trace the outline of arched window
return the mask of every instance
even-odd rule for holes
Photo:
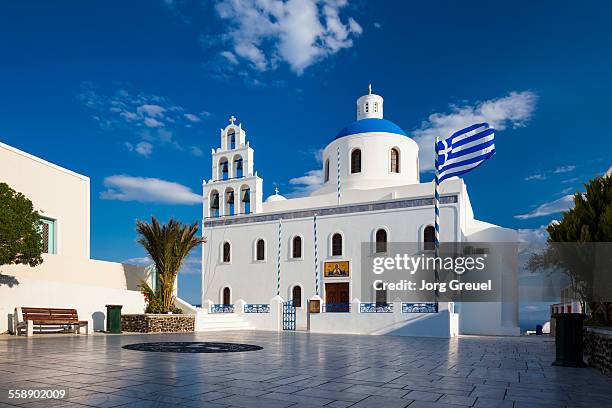
[[[223,246],[222,257],[224,263],[230,263],[231,261],[231,244],[228,242],[224,242]]]
[[[292,258],[301,258],[302,256],[302,238],[299,236],[295,236],[292,241]]]
[[[256,259],[257,261],[261,261],[265,260],[265,242],[263,239],[259,239],[256,243]]]
[[[243,186],[241,190],[241,194],[240,198],[241,204],[241,212],[244,214],[250,214],[251,210],[250,205],[250,188],[247,186]]]
[[[332,237],[332,256],[342,256],[343,254],[343,239],[341,234],[339,233],[335,233]]]
[[[387,291],[385,290],[376,290],[376,306],[380,307],[388,305],[387,304]]]
[[[229,287],[225,287],[223,290],[223,300],[222,298],[224,306],[225,305],[229,305],[231,302],[231,291]]]
[[[327,159],[325,160],[324,171],[324,181],[327,182],[329,181],[329,177],[330,173],[329,174],[330,168],[329,159]]]
[[[238,156],[237,156],[235,157],[234,158],[234,176],[235,178],[239,178],[243,177],[244,173],[243,172],[243,161],[242,157]]]
[[[374,102],[374,112],[377,113],[378,111],[378,102]]]
[[[219,202],[219,194],[216,190],[211,193],[210,200],[210,216],[213,217],[218,217],[219,215],[219,207],[220,209]]]
[[[228,136],[228,148],[231,149],[235,149],[236,145],[236,141],[235,132],[233,129],[229,131]]]
[[[375,249],[376,247],[376,253],[383,253],[387,252],[387,232],[386,230],[381,228],[381,229],[377,230],[375,236],[376,244]]]
[[[433,226],[429,225],[429,226],[425,227],[423,235],[424,249],[425,250],[434,250],[435,248],[435,230]]]
[[[231,216],[235,215],[235,198],[234,191],[232,188],[228,188],[225,193],[226,197],[225,215],[227,216],[227,215]]]
[[[399,173],[400,171],[400,154],[398,149],[396,148],[392,148],[391,151],[391,172],[395,173]]]
[[[367,101],[365,104],[365,113],[368,113],[369,111],[369,104]]]
[[[351,173],[360,173],[361,171],[361,151],[360,149],[356,149],[351,152]]]
[[[293,287],[292,292],[292,296],[293,306],[296,307],[301,307],[302,290],[300,286],[297,285]]]
[[[219,163],[219,170],[221,175],[221,179],[226,181],[229,177],[229,166],[228,161],[226,158],[222,158]]]

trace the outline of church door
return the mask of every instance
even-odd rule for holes
[[[325,283],[325,292],[326,312],[349,312],[349,306],[350,302],[349,297],[349,282],[344,282],[342,283]]]
[[[226,286],[223,290],[223,304],[225,305],[229,305],[230,303],[230,289],[227,287]]]

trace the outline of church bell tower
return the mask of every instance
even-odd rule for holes
[[[370,83],[368,94],[361,97],[357,99],[357,120],[373,118],[383,119],[383,104],[384,100],[381,96],[372,93],[372,87]]]
[[[229,125],[220,130],[220,147],[211,151],[212,164],[212,177],[208,182],[204,181],[203,186],[203,213],[204,219],[222,217],[228,217],[252,214],[260,212],[262,207],[262,192],[263,181],[253,169],[253,164],[254,151],[246,140],[246,133],[242,128],[242,124],[236,124],[236,118],[232,115],[229,119]]]

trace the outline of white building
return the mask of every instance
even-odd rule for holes
[[[221,147],[212,151],[212,178],[203,184],[203,234],[208,240],[203,249],[202,300],[209,312],[232,312],[241,314],[253,327],[276,330],[282,328],[283,313],[279,309],[283,301],[292,300],[296,307],[297,328],[320,332],[358,333],[438,336],[447,337],[461,333],[484,334],[519,334],[516,266],[510,265],[504,276],[506,295],[503,302],[461,304],[439,303],[436,313],[410,313],[414,306],[396,302],[383,313],[369,313],[370,307],[359,300],[361,290],[360,269],[362,242],[422,242],[430,237],[433,218],[433,186],[431,182],[421,183],[419,177],[418,145],[397,125],[383,118],[383,98],[370,92],[357,100],[357,120],[342,129],[323,151],[324,185],[307,197],[287,199],[277,193],[263,200],[263,180],[255,172],[253,151],[242,128],[232,117],[228,126],[221,130]],[[450,179],[441,184],[441,242],[489,241],[517,242],[516,232],[475,219],[464,182],[460,179]],[[326,305],[348,305],[345,310],[330,310],[324,306],[321,313],[308,313],[307,301],[320,299]],[[341,272],[334,274],[328,271],[339,264]]]
[[[138,287],[142,279],[150,279],[144,268],[133,265],[90,259],[90,182],[89,178],[7,145],[0,142],[0,181],[27,197],[42,217],[44,242],[43,263],[35,267],[27,265],[0,265],[0,333],[13,330],[15,319],[14,312],[16,308],[27,307],[60,308],[77,309],[80,320],[88,320],[90,330],[105,330],[106,304],[121,304],[125,313],[143,313],[145,304]]]

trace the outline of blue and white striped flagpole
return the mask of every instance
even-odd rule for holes
[[[439,186],[439,165],[438,160],[439,148],[438,144],[440,139],[436,136],[435,141],[435,157],[434,161],[435,167],[435,174],[434,197],[434,208],[435,214],[434,227],[435,231],[434,238],[434,242],[435,268],[435,282],[438,283],[439,281],[438,264],[437,259],[439,256],[439,234],[440,230],[439,219],[440,212],[439,205],[440,200],[438,188]],[[435,297],[436,295],[436,303],[438,299],[438,291],[436,285]]]
[[[435,226],[434,224],[435,232],[434,238],[435,248],[435,256],[438,257],[439,253],[439,233],[440,229],[439,224],[439,193],[438,189],[439,185],[439,167],[438,158],[439,150],[438,143],[439,141],[437,136],[435,142],[435,157],[434,161],[435,165],[435,176],[434,197],[435,219]]]
[[[278,247],[277,268],[277,296],[280,296],[281,278],[281,251],[282,229],[282,218],[279,219],[278,234]]]
[[[318,257],[318,253],[317,230],[317,214],[315,213],[313,218],[314,230],[314,252],[315,274],[315,292],[318,297],[319,295],[319,280]]]
[[[337,197],[338,205],[340,205],[340,150],[338,146],[337,151]]]

